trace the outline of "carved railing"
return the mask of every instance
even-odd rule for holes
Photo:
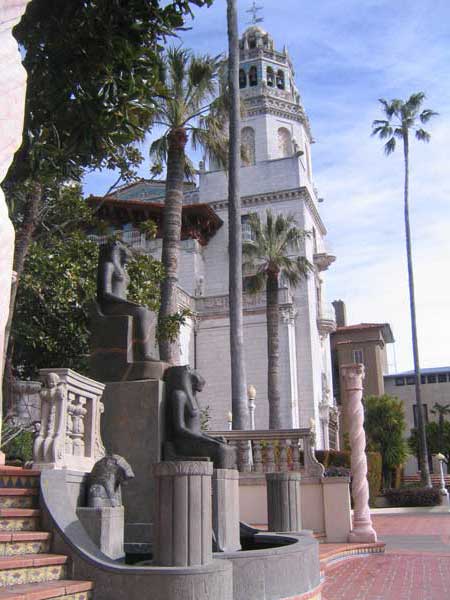
[[[82,471],[90,471],[97,460],[105,455],[105,449],[102,442],[100,430],[100,421],[104,408],[101,399],[105,385],[81,375],[69,369],[41,369],[40,374],[43,384],[40,394],[41,398],[41,413],[33,448],[33,463],[36,468],[65,468]]]
[[[204,315],[228,313],[229,309],[229,299],[228,295],[219,295],[215,296],[196,297],[196,307],[199,314]],[[243,296],[243,306],[245,310],[263,309],[266,305],[266,296],[265,292],[255,294],[245,293]],[[292,298],[289,288],[280,288],[278,292],[278,301],[281,306],[292,304]]]
[[[305,477],[321,477],[324,472],[324,466],[315,458],[314,445],[314,432],[308,428],[301,429],[269,430],[239,430],[207,432],[213,436],[220,436],[226,439],[229,444],[236,446],[238,457],[238,471],[243,472],[252,472],[256,473],[298,471],[302,471]]]

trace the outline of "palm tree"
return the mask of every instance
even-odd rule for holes
[[[242,272],[242,242],[240,184],[239,178],[241,154],[240,145],[240,104],[239,81],[239,49],[236,0],[227,0],[228,43],[229,47],[228,72],[228,84],[230,104],[229,109],[229,158],[228,195],[229,239],[229,300],[230,322],[230,354],[231,376],[233,429],[248,429],[249,422],[247,392],[244,354],[243,321]]]
[[[442,404],[435,402],[431,411],[431,413],[438,415],[439,441],[440,447],[443,448],[444,428],[445,416],[450,414],[450,404]]]
[[[437,114],[429,109],[422,109],[422,104],[425,98],[423,91],[411,95],[409,99],[405,101],[394,99],[389,102],[384,99],[378,100],[387,119],[375,120],[372,125],[372,135],[377,135],[382,139],[387,141],[384,146],[386,155],[393,153],[396,148],[397,139],[403,143],[404,166],[404,213],[409,290],[411,323],[415,381],[416,411],[417,409],[419,440],[419,455],[421,466],[421,481],[424,486],[431,487],[431,482],[428,458],[426,435],[421,397],[420,378],[420,370],[417,335],[413,270],[409,216],[409,151],[410,135],[413,131],[417,140],[426,142],[430,141],[430,134],[421,127]]]
[[[177,48],[169,48],[162,60],[161,69],[162,94],[155,116],[154,124],[162,126],[164,130],[163,135],[152,143],[149,155],[156,160],[152,170],[155,175],[162,171],[162,164],[166,163],[166,185],[163,223],[162,262],[165,268],[165,277],[161,284],[161,301],[158,320],[160,325],[177,312],[177,297],[179,246],[181,231],[184,181],[194,175],[193,166],[186,154],[186,146],[189,140],[194,150],[201,146],[205,151],[206,157],[212,158],[220,164],[226,164],[227,141],[223,126],[224,105],[223,98],[219,93],[221,82],[220,72],[223,64],[221,57],[197,56],[185,49]],[[160,359],[172,363],[175,357],[173,343],[167,339],[159,339]]]
[[[305,278],[313,267],[305,257],[298,255],[301,244],[308,233],[298,228],[293,215],[274,215],[270,209],[266,211],[266,220],[263,224],[258,215],[254,213],[250,215],[249,222],[252,239],[244,242],[243,246],[244,262],[244,271],[251,274],[248,290],[255,293],[266,288],[266,304],[268,373],[269,429],[279,429],[286,425],[281,413],[281,403],[279,379],[279,301],[278,294],[280,277],[285,278],[293,288],[298,285],[301,279]]]

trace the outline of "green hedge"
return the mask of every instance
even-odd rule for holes
[[[391,489],[385,490],[385,496],[391,506],[396,507],[436,506],[440,504],[441,500],[439,489],[433,488],[409,488]]]
[[[380,494],[382,478],[382,459],[380,453],[376,452],[366,452],[368,467],[368,476],[370,500],[370,504],[372,505],[376,497]],[[333,467],[350,469],[351,464],[350,455],[350,451],[320,450],[316,450],[315,454],[318,461],[322,463],[326,469]]]
[[[25,463],[32,460],[33,456],[33,440],[34,436],[32,432],[28,431],[23,431],[2,448],[8,460],[19,460]]]

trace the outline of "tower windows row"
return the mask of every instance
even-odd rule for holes
[[[247,126],[242,129],[241,134],[242,156],[242,165],[246,166],[255,165],[256,159],[255,130],[251,127]],[[278,156],[281,158],[286,158],[293,155],[294,148],[291,133],[286,127],[280,127],[277,132],[278,150]]]
[[[258,76],[257,67],[253,65],[248,72],[248,76],[244,69],[239,69],[239,85],[240,89],[246,88],[248,83],[248,87],[254,87],[258,85]],[[268,87],[276,87],[281,90],[285,90],[285,76],[284,71],[280,69],[275,73],[272,67],[267,67],[266,72],[266,79]]]

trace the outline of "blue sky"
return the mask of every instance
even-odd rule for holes
[[[407,98],[412,92],[423,91],[427,94],[426,106],[440,113],[428,128],[432,135],[431,144],[413,143],[411,150],[411,219],[414,248],[417,313],[421,363],[425,367],[450,365],[450,285],[448,280],[450,249],[450,172],[448,140],[450,136],[450,4],[443,0],[409,0],[400,4],[381,0],[265,0],[262,26],[272,34],[277,48],[287,45],[296,70],[296,79],[310,120],[315,141],[312,152],[314,180],[324,201],[319,208],[329,232],[328,243],[337,260],[327,273],[327,293],[329,300],[340,298],[346,302],[349,322],[390,322],[396,339],[395,352],[390,351],[391,371],[412,368],[412,360],[403,219],[403,168],[401,151],[385,158],[380,140],[370,137],[372,119],[381,118],[377,98]],[[210,9],[196,9],[191,31],[182,34],[183,43],[197,52],[220,53],[226,50],[226,0],[217,0]],[[87,193],[104,193],[111,178],[108,173],[89,175],[84,186]],[[241,32],[249,18],[245,11],[252,2],[239,0]],[[141,174],[149,176],[147,164]]]

